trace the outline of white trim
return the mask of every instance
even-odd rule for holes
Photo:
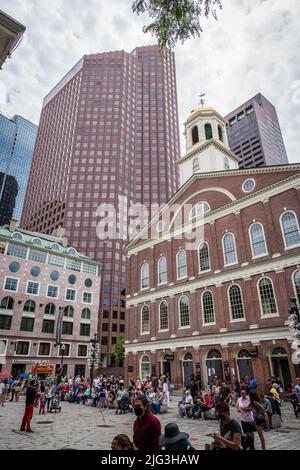
[[[214,303],[214,296],[211,290],[209,289],[207,289],[203,291],[201,295],[201,303],[202,321],[202,326],[207,326],[216,325],[216,315]],[[204,310],[203,301],[203,297],[206,292],[208,292],[210,293],[212,297],[213,309],[214,318],[214,322],[205,322],[204,319]]]
[[[252,178],[248,178],[245,180],[244,181],[242,185],[242,190],[245,194],[249,194],[250,193],[255,189],[256,185],[256,181]],[[247,182],[250,181],[254,182],[254,186],[253,187],[250,191],[246,191],[244,188],[245,183]]]
[[[63,344],[65,345],[69,345],[69,355],[67,356],[63,356],[65,358],[70,358],[71,356],[71,347],[72,343],[69,343],[62,340],[61,343],[62,344],[58,347],[57,356],[59,358],[63,357],[61,356],[59,353],[60,352],[60,348]]]
[[[286,241],[283,228],[282,219],[283,215],[290,212],[295,216],[295,219],[298,230],[299,235],[300,237],[300,232],[299,223],[297,215],[294,210],[288,209],[282,212],[279,217],[279,222],[281,229],[282,236],[284,244],[285,250],[288,250],[293,249],[300,246],[300,243],[288,246],[286,243]]]
[[[257,221],[255,221],[249,226],[248,231],[249,239],[251,248],[252,258],[252,259],[256,259],[262,257],[267,256],[269,255],[268,248],[265,235],[264,226],[261,222]],[[266,250],[267,251],[263,253],[258,255],[254,255],[253,246],[253,242],[251,234],[251,230],[254,225],[260,225],[260,226],[262,229],[263,236]]]
[[[82,294],[82,303],[86,305],[92,305],[93,303],[93,294],[92,292],[88,292],[84,291]],[[87,294],[91,296],[91,302],[85,302],[84,299],[84,294]]]
[[[180,296],[178,300],[178,314],[179,328],[177,329],[190,329],[191,327],[191,319],[190,304],[189,297],[185,294],[184,294]],[[181,326],[181,318],[180,305],[181,299],[184,297],[186,297],[188,306],[189,322],[189,325]]]
[[[81,358],[83,359],[88,357],[88,345],[87,343],[83,344],[85,343],[78,343],[77,345],[76,354],[76,358]],[[86,346],[87,348],[87,352],[86,356],[79,356],[78,353],[79,346]]]
[[[158,306],[158,323],[159,327],[158,332],[165,332],[169,331],[170,326],[169,311],[169,306],[167,300],[163,300],[165,299],[161,300]],[[160,313],[161,304],[164,303],[167,305],[167,312],[168,324],[168,328],[166,329],[161,329],[161,316],[160,318],[161,312]]]
[[[168,267],[167,260],[166,256],[160,256],[160,257],[157,262],[157,268],[158,284],[156,285],[160,286],[164,285],[168,283]],[[166,265],[166,281],[162,282],[159,282],[160,274],[160,263],[162,259],[165,259]]]
[[[6,346],[5,344],[5,349],[3,354],[0,354],[0,358],[5,358],[7,354],[8,345],[9,341],[11,338],[10,339],[6,338],[2,338],[1,336],[0,341],[1,341],[5,342]]]
[[[233,323],[244,321],[246,321],[245,311],[243,299],[243,294],[242,289],[239,283],[238,282],[234,282],[234,283],[227,287],[227,297],[230,315],[230,322],[235,322]],[[234,319],[232,313],[232,309],[230,299],[230,292],[229,294],[230,289],[234,286],[238,286],[240,291],[241,300],[243,311],[244,316],[243,317],[238,319]]]
[[[259,301],[260,306],[261,318],[270,318],[279,317],[278,305],[277,304],[276,293],[274,287],[273,281],[269,276],[265,276],[265,275],[259,278],[256,284]],[[276,313],[272,314],[266,314],[264,315],[262,306],[261,297],[260,293],[259,284],[263,279],[267,279],[270,280],[271,283],[274,296],[275,303],[276,309]]]
[[[187,274],[187,259],[186,250],[182,248],[178,250],[176,254],[176,280],[186,279],[188,277]],[[186,274],[183,276],[179,277],[179,271],[178,260],[178,256],[181,251],[183,251],[185,255],[185,270]]]
[[[200,242],[198,248],[198,259],[199,275],[211,271],[210,251],[210,247],[208,242],[204,240],[205,241]],[[207,269],[203,271],[201,271],[200,253],[200,247],[204,244],[206,244],[208,249],[208,253],[209,269]]]
[[[32,341],[30,340],[26,340],[26,338],[24,338],[16,340],[17,346],[19,342],[22,343],[29,343],[28,354],[24,355],[25,354],[18,354],[16,350],[14,350],[14,356],[24,357],[28,357],[32,354],[30,354],[31,350],[31,345]],[[16,348],[17,350],[17,347]]]
[[[146,379],[142,377],[142,368],[141,366],[143,361],[141,360],[145,357],[146,357],[150,360],[146,362],[143,362],[149,364],[149,371],[148,373],[151,377],[151,360],[148,354],[143,354],[140,359],[139,362],[139,376],[141,380],[145,380]]]
[[[51,299],[57,299],[59,298],[60,286],[58,286],[51,284],[47,284],[46,292],[46,296],[44,297]],[[57,289],[57,297],[54,297],[48,296],[49,287],[51,287],[49,286],[54,287]]]
[[[53,345],[51,341],[40,341],[38,342],[37,357],[51,357],[52,353],[52,347]],[[39,354],[40,344],[50,344],[50,348],[49,355],[41,355]]]
[[[296,268],[292,273],[291,278],[294,291],[295,297],[297,301],[297,304],[299,304],[299,301],[297,292],[296,287],[295,280],[294,278],[296,273],[299,272],[300,275],[300,267],[298,268],[297,266],[297,270]]]
[[[3,289],[1,289],[5,292],[13,292],[17,293],[19,288],[20,278],[16,278],[11,276],[5,276],[3,285]],[[5,289],[5,284],[6,286],[7,279],[12,279],[17,281],[17,289],[15,290]]]
[[[40,289],[41,283],[39,282],[34,281],[30,280],[28,280],[26,285],[26,289],[25,293],[28,295],[38,297],[40,293]],[[35,294],[28,292],[28,284],[30,283],[39,285],[38,286],[38,292],[39,293]]]
[[[24,238],[22,233],[18,231],[14,231],[11,236],[11,240],[17,241],[20,242],[24,242]],[[14,236],[16,235],[20,235],[21,236],[20,240],[19,238],[15,239]]]
[[[150,267],[148,262],[144,262],[141,267],[140,270],[140,291],[151,288],[150,287]],[[144,275],[143,270],[147,265],[148,267],[148,285],[144,287],[143,288],[143,283]]]
[[[236,245],[236,241],[234,233],[230,232],[226,232],[222,237],[222,243],[223,255],[224,267],[232,266],[235,265],[239,264],[238,257],[237,249]],[[229,235],[232,235],[233,237],[235,252],[236,261],[235,261],[231,263],[226,263],[226,255],[225,251],[224,238]]]
[[[140,335],[149,335],[150,333],[151,328],[150,323],[150,309],[149,305],[145,304],[141,307],[140,312]],[[143,314],[143,310],[146,306],[148,308],[149,322],[149,329],[150,330],[142,332],[143,320],[142,316]]]
[[[75,289],[67,287],[65,290],[65,301],[72,302],[76,302],[77,298],[77,289]],[[75,298],[74,300],[70,299],[67,298],[67,291],[71,291],[75,292]]]

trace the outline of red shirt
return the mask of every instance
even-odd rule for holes
[[[160,449],[159,442],[159,438],[161,434],[161,424],[157,417],[151,414],[147,414],[141,418],[142,419],[137,418],[134,424],[134,435],[133,437],[134,443],[139,450],[155,451]]]

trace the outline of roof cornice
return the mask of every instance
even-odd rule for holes
[[[212,145],[219,150],[224,153],[231,158],[236,160],[237,162],[241,161],[240,157],[239,157],[235,154],[227,147],[222,143],[213,138],[198,145],[185,155],[176,161],[178,165],[188,160],[197,154],[202,152],[206,150],[208,147]]]

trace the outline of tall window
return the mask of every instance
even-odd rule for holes
[[[196,126],[195,125],[192,129],[192,143],[193,145],[199,142],[199,136],[198,127]]]
[[[261,304],[262,311],[262,315],[270,315],[277,314],[277,309],[275,296],[272,281],[268,278],[262,278],[259,282],[259,292]]]
[[[36,303],[34,301],[30,300],[29,300],[25,302],[23,309],[24,312],[31,313],[35,313],[36,307]]]
[[[205,324],[210,323],[214,323],[215,321],[214,307],[213,300],[213,296],[211,292],[209,291],[205,291],[202,296],[202,300],[203,318]]]
[[[259,256],[261,256],[267,254],[267,248],[264,233],[263,227],[260,223],[256,223],[251,226],[250,231],[251,244],[252,248],[252,253],[254,257]]]
[[[162,301],[164,302],[161,302],[159,310],[159,320],[160,330],[168,330],[169,328],[168,310],[168,306],[166,301]]]
[[[295,272],[293,277],[294,279],[295,290],[296,292],[298,303],[300,303],[300,270],[299,270]]]
[[[167,261],[165,257],[160,257],[159,261],[158,262],[158,285],[163,284],[167,282]]]
[[[218,132],[219,140],[223,142],[223,131],[221,125],[218,125]]]
[[[142,309],[141,316],[141,333],[149,333],[150,331],[150,313],[149,308],[148,306],[144,306]]]
[[[177,277],[178,279],[183,278],[187,276],[186,255],[186,254],[185,250],[181,249],[177,254]]]
[[[229,291],[229,299],[230,303],[231,315],[232,320],[244,319],[244,310],[243,306],[241,290],[239,286],[235,284],[235,285],[230,286]]]
[[[300,244],[300,235],[298,221],[295,214],[293,212],[289,211],[284,213],[283,213],[281,217],[281,222],[282,230],[286,247],[290,247],[295,246]]]
[[[200,201],[194,206],[193,207],[190,213],[189,219],[193,219],[199,217],[204,214],[210,211],[211,209],[208,203],[204,201]]]
[[[47,315],[55,315],[56,308],[54,304],[50,303],[45,306],[44,314],[45,313]]]
[[[200,272],[206,271],[210,269],[209,249],[208,244],[205,242],[203,242],[199,247],[199,264]]]
[[[141,269],[141,288],[148,288],[149,286],[149,265],[148,263],[144,263]]]
[[[151,366],[149,357],[145,355],[141,358],[141,366],[140,375],[142,380],[144,380],[151,375],[151,371],[150,370]]]
[[[14,305],[14,301],[12,297],[6,297],[1,300],[0,309],[7,310],[13,310]]]
[[[223,247],[224,255],[225,265],[228,265],[237,263],[237,254],[236,249],[235,238],[233,234],[231,233],[227,233],[223,238]]]
[[[211,124],[207,123],[206,125],[205,123],[205,134],[206,140],[209,140],[213,138],[212,128]]]
[[[190,326],[190,321],[189,306],[189,302],[187,297],[186,296],[182,296],[179,302],[180,320],[180,327],[183,327]]]
[[[199,171],[200,167],[199,163],[199,159],[197,158],[196,157],[193,161],[193,173],[195,173]]]

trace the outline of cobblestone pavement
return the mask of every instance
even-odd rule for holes
[[[24,398],[18,403],[6,402],[5,406],[0,408],[0,421],[1,425],[0,440],[0,449],[18,449],[22,450],[41,449],[56,450],[60,449],[101,450],[110,449],[112,438],[119,433],[128,434],[132,439],[133,424],[135,417],[133,413],[128,413],[124,415],[115,415],[115,410],[106,410],[101,412],[93,407],[66,403],[62,402],[62,413],[39,415],[35,408],[32,424],[33,433],[19,432],[24,409]],[[280,429],[265,433],[267,449],[300,449],[300,420],[295,418],[291,403],[283,403],[282,410],[284,423]],[[174,397],[169,412],[158,416],[164,429],[165,424],[171,421],[177,422],[181,430],[189,433],[191,442],[196,449],[203,449],[205,443],[212,440],[204,434],[218,430],[218,424],[214,421],[208,421],[185,419],[179,418],[177,414],[177,398]],[[259,438],[255,435],[256,448],[260,449]],[[232,417],[238,416],[236,410],[232,407]]]

